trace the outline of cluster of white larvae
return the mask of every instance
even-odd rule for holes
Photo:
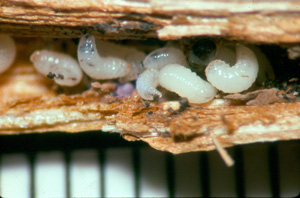
[[[160,97],[163,95],[155,88],[159,85],[177,94],[182,97],[186,97],[191,103],[204,103],[212,100],[215,96],[218,89],[226,93],[236,93],[241,92],[250,88],[257,78],[259,69],[259,62],[265,66],[261,69],[260,79],[257,80],[263,81],[267,79],[266,75],[272,78],[274,75],[271,67],[265,58],[260,56],[259,61],[251,49],[241,44],[236,44],[236,50],[221,45],[217,47],[216,53],[211,53],[206,56],[206,60],[203,60],[198,57],[192,52],[190,52],[189,61],[202,66],[205,65],[205,73],[207,81],[204,80],[189,68],[187,66],[186,58],[181,50],[170,47],[161,48],[152,52],[144,59],[143,64],[146,69],[137,79],[136,86],[138,92],[143,99],[151,100],[155,97]]]
[[[74,58],[65,54],[47,50],[38,50],[33,53],[30,58],[37,70],[49,78],[53,78],[57,84],[65,86],[76,86],[82,79],[83,75],[82,70],[90,77],[96,80],[114,79],[119,78],[121,83],[135,80],[140,72],[142,72],[140,63],[146,56],[144,52],[132,48],[103,41],[96,41],[93,35],[84,35],[80,40],[78,47],[78,61]]]
[[[71,56],[62,53],[46,50],[39,50],[34,52],[30,58],[37,70],[49,78],[53,78],[56,83],[65,86],[74,86],[81,82],[83,75],[82,69],[89,76],[95,80],[114,79],[118,79],[122,83],[136,80],[136,88],[138,93],[143,99],[150,100],[158,97],[162,97],[162,93],[156,89],[159,85],[170,91],[177,93],[180,97],[186,97],[192,103],[204,103],[212,100],[215,96],[218,90],[228,93],[236,93],[246,90],[252,86],[258,76],[259,64],[256,56],[251,49],[241,44],[236,44],[236,49],[229,48],[221,45],[217,47],[216,51],[208,56],[206,60],[201,60],[191,52],[188,58],[193,64],[206,65],[205,73],[207,81],[202,79],[188,67],[187,58],[179,48],[173,47],[165,47],[157,49],[147,55],[143,52],[133,48],[94,39],[94,35],[84,35],[80,40],[77,51],[78,61]],[[4,71],[13,63],[16,53],[16,49],[14,41],[11,37],[4,35],[0,35],[0,72]],[[262,68],[263,72],[273,74],[270,68]]]

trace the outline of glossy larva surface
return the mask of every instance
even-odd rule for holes
[[[78,48],[78,57],[79,63],[84,72],[92,78],[97,80],[104,79],[110,79],[119,78],[129,74],[132,65],[125,60],[121,58],[109,56],[105,57],[99,55],[96,45],[94,35],[84,35],[80,40]],[[103,46],[98,46],[101,47]]]
[[[219,45],[217,48],[217,50],[215,55],[214,60],[221,60],[230,65],[234,65],[236,62],[236,54],[234,48],[231,48],[227,46]]]
[[[39,50],[37,51],[36,51],[31,55],[30,60],[33,62],[34,66],[38,71],[39,72],[43,74],[49,78],[53,78],[57,84],[59,84],[65,86],[74,86],[78,84],[81,80],[83,75],[81,68],[79,66],[78,62],[74,58],[70,56],[65,54],[47,50]]]
[[[16,54],[16,46],[14,40],[10,36],[6,35],[0,35],[0,73],[2,73],[8,69],[12,64],[14,61]]]
[[[136,82],[136,88],[138,93],[143,99],[148,100],[153,100],[155,96],[162,97],[162,94],[155,88],[158,86],[159,82],[158,75],[159,77],[159,70],[155,69],[147,69],[139,76]]]
[[[217,59],[209,63],[205,70],[206,75],[207,79],[213,86],[222,91],[228,93],[236,93],[241,92],[250,88],[255,81],[257,77],[258,71],[258,62],[256,57],[254,53],[248,48],[240,44],[236,44],[236,61],[235,65],[231,66],[222,60]],[[225,52],[224,56],[227,54]],[[230,54],[232,53],[227,53]]]
[[[138,75],[144,71],[144,69],[141,63],[147,55],[142,51],[135,49],[137,48],[117,44],[101,40],[96,40],[97,49],[99,54],[104,57],[113,57],[125,60],[126,61],[131,65],[131,69],[129,73],[118,80],[122,83],[130,81],[135,80],[137,79]]]
[[[195,73],[190,70],[190,69],[178,64],[172,64],[164,67],[160,70],[159,75],[159,81],[160,85],[168,90],[176,93],[182,97],[186,97],[191,103],[204,103],[209,101],[213,99],[216,94],[217,90],[209,83],[203,80]]]
[[[165,48],[160,48],[153,51],[149,54],[146,57],[143,62],[144,67],[147,69],[160,69],[167,65],[172,64],[180,64],[186,66],[187,66],[187,63],[186,58],[182,51],[181,50],[174,47],[163,47]]]

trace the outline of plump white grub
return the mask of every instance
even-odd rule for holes
[[[138,93],[143,99],[148,100],[152,100],[156,97],[162,97],[162,94],[155,88],[158,86],[159,82],[158,78],[159,72],[159,70],[155,69],[147,69],[141,74],[139,76],[136,82],[136,88]]]
[[[272,67],[268,59],[267,58],[259,48],[253,45],[249,45],[245,46],[252,50],[252,52],[256,55],[259,68],[259,70],[256,81],[255,82],[259,85],[260,85],[267,80],[273,80],[275,79],[275,75]],[[236,62],[236,53],[235,53],[233,48],[229,47],[230,46],[219,45],[217,49],[217,52],[214,58],[215,59],[223,60],[225,62],[230,65],[234,65]]]
[[[186,97],[190,103],[204,103],[209,101],[213,99],[216,94],[217,90],[209,83],[203,80],[195,73],[190,70],[190,69],[178,64],[171,64],[162,68],[159,73],[159,81],[160,85],[168,90],[176,93],[182,97]]]
[[[138,75],[144,71],[144,69],[141,63],[147,55],[144,52],[137,49],[131,46],[126,46],[113,43],[102,40],[97,39],[96,42],[98,53],[103,57],[114,57],[122,59],[126,61],[131,64],[131,69],[129,73],[126,75],[118,79],[122,83],[123,83],[135,80],[137,79]]]
[[[34,66],[38,71],[39,72],[43,74],[49,78],[53,78],[57,84],[64,86],[74,86],[78,84],[81,80],[83,75],[82,71],[77,61],[72,57],[66,54],[56,52],[47,50],[39,50],[37,51],[36,51],[31,55],[30,60],[33,62]]]
[[[78,57],[79,63],[84,72],[92,78],[97,80],[104,79],[112,79],[122,77],[126,75],[130,72],[131,68],[131,64],[126,61],[126,60],[115,57],[107,56],[109,57],[104,57],[99,55],[96,45],[94,35],[84,35],[80,40],[78,47]]]
[[[12,64],[15,58],[16,54],[16,46],[14,41],[13,38],[7,35],[0,35],[0,73],[2,73],[8,69]]]
[[[255,81],[257,77],[258,71],[258,64],[257,59],[254,53],[248,48],[240,44],[236,44],[236,63],[232,67],[228,64],[221,60],[215,60],[209,63],[205,71],[207,79],[213,86],[222,91],[228,93],[237,93],[246,90],[251,87],[251,86]]]
[[[147,55],[143,62],[143,66],[147,69],[160,69],[167,65],[172,64],[178,64],[186,66],[188,65],[186,59],[185,55],[183,53],[180,49],[173,47],[162,47],[164,48],[160,48],[153,51]]]

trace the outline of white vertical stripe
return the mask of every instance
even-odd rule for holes
[[[141,149],[140,155],[141,157],[141,164],[140,187],[140,191],[141,197],[164,197],[168,196],[167,184],[166,175],[166,153],[152,149]]]
[[[35,190],[36,196],[37,198],[60,197],[66,197],[66,175],[65,162],[63,156],[63,154],[59,152],[52,152],[48,153],[44,152],[46,153],[40,153],[37,155],[35,169]]]
[[[134,182],[133,166],[132,159],[132,150],[127,148],[110,148],[106,153],[105,176],[105,197],[135,197]]]
[[[209,167],[210,187],[210,192],[212,197],[234,197],[236,196],[235,183],[234,171],[234,167],[227,167],[226,165],[217,151],[212,151],[208,152]],[[232,148],[228,148],[230,149],[226,149],[231,157],[233,156],[232,153]]]
[[[300,141],[295,142],[289,141],[285,142],[280,142],[278,147],[279,151],[279,155],[280,183],[280,192],[281,197],[296,197],[300,192]]]
[[[0,178],[1,196],[4,197],[14,197],[23,198],[30,197],[30,166],[28,161],[25,155],[21,154],[9,154],[7,155],[3,155],[1,159]]]
[[[248,197],[270,197],[272,196],[270,186],[269,168],[268,159],[268,144],[254,144],[252,145],[247,145],[243,147],[244,161],[245,184],[245,196]]]
[[[97,151],[95,150],[79,150],[81,151],[76,151],[72,153],[71,157],[70,176],[71,181],[70,186],[70,191],[71,197],[100,197],[100,169]]]
[[[175,193],[176,197],[200,197],[201,195],[200,183],[199,162],[199,153],[193,152],[195,153],[189,153],[177,155],[174,156],[175,168]]]

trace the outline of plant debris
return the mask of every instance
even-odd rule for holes
[[[239,101],[245,102],[247,106],[258,106],[272,104],[278,102],[282,102],[283,99],[276,94],[280,91],[279,90],[278,88],[272,88],[270,89],[262,89],[246,93],[240,93],[232,94],[225,96],[224,95],[224,99],[234,100]]]
[[[116,90],[117,86],[117,83],[110,82],[104,83],[100,84],[102,83],[96,82],[92,82],[91,85],[92,89],[95,91],[101,90],[99,91],[104,92],[111,92],[115,90]]]

